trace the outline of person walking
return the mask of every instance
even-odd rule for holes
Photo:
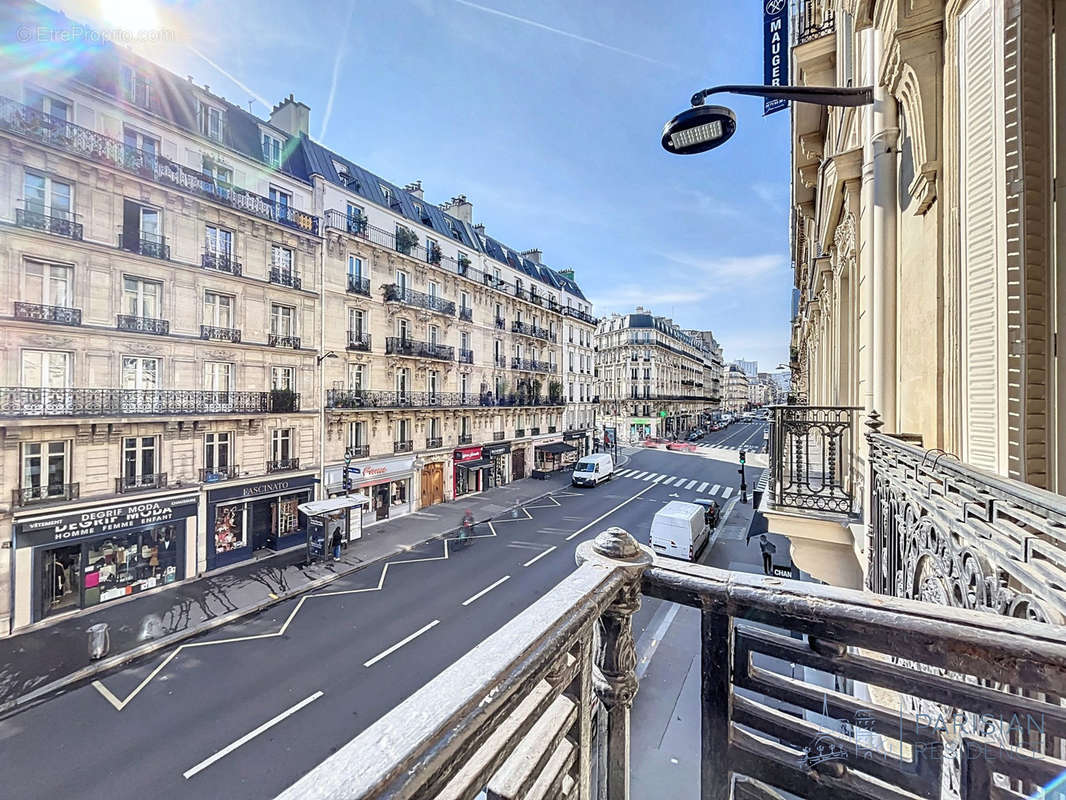
[[[330,525],[332,532],[330,540],[330,545],[332,549],[334,562],[340,559],[342,540],[340,520],[334,519],[330,519]]]
[[[772,557],[777,548],[775,544],[769,541],[766,535],[762,534],[760,537],[760,548],[762,553],[763,569],[765,575],[772,575]]]

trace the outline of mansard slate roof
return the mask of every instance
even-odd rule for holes
[[[470,225],[449,214],[434,204],[416,197],[405,189],[380,177],[320,144],[302,135],[298,151],[308,172],[301,177],[309,181],[312,174],[319,174],[329,181],[374,203],[417,223],[431,228],[442,236],[459,241],[465,246],[483,253],[539,282],[587,301],[586,297],[574,281],[544,265],[540,265],[490,236],[479,233]],[[351,180],[346,180],[338,173],[335,164],[340,164],[346,169]],[[389,205],[380,189],[384,185],[392,195],[393,203]],[[295,152],[290,161],[294,166],[300,161]]]

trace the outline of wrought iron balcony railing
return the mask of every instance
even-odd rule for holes
[[[291,458],[277,459],[266,462],[266,473],[274,473],[286,471],[294,471],[300,469],[300,458]]]
[[[440,437],[430,437],[426,439],[426,449],[432,449],[439,448],[443,446],[443,439]]]
[[[472,308],[468,307],[459,307],[458,312],[458,317],[461,321],[472,322]]]
[[[119,233],[118,238],[118,247],[126,251],[157,259],[170,260],[170,248],[164,236],[145,233],[135,232],[131,234]]]
[[[531,427],[530,430],[530,434],[531,436],[535,436],[540,435],[541,431],[541,427]]]
[[[512,323],[511,328],[512,332],[519,333],[527,336],[534,337],[535,335],[534,330],[535,326],[533,324],[515,320]]]
[[[467,445],[472,444],[473,439],[472,434],[468,433],[462,433],[457,436],[457,443],[460,445]]]
[[[493,431],[493,441],[501,441],[505,439],[505,431]]]
[[[0,417],[43,417],[60,416],[93,417],[153,416],[211,414],[251,414],[274,413],[299,410],[299,394],[284,392],[134,389],[84,388],[52,388],[0,387]]]
[[[12,490],[12,506],[19,507],[31,504],[74,500],[79,498],[80,485],[77,481],[72,483],[51,483],[34,486],[25,486]]]
[[[238,329],[223,327],[204,325],[200,325],[200,337],[202,340],[225,341],[236,343],[241,343],[241,331]]]
[[[576,308],[570,307],[562,308],[562,313],[566,315],[593,325],[597,324],[597,319],[588,313]]]
[[[115,493],[124,493],[166,488],[168,483],[167,473],[157,473],[153,474],[125,475],[115,478]]]
[[[978,800],[995,797],[1061,798],[1066,715],[1060,700],[1066,680],[1066,628],[809,583],[688,564],[655,556],[621,528],[611,528],[579,546],[577,570],[280,794],[278,800],[339,800],[354,797],[525,797],[524,786],[566,787],[566,797],[627,799],[633,767],[662,768],[630,744],[630,713],[641,682],[631,621],[645,595],[691,607],[700,615],[699,682],[699,794],[711,800],[769,800],[773,798],[912,798]]]
[[[76,326],[81,325],[82,321],[82,309],[14,301],[14,315],[16,319]]]
[[[169,335],[169,321],[167,320],[121,314],[117,316],[117,327],[119,330],[160,335]]]
[[[368,218],[361,215],[350,215],[343,211],[335,209],[327,209],[325,217],[325,226],[344,231],[359,236],[366,238],[368,230]]]
[[[134,147],[61,118],[49,115],[6,97],[0,97],[0,128],[35,141],[94,162],[103,164],[228,205],[264,219],[271,220],[316,235],[319,231],[319,221],[317,217],[234,186],[155,154]]]
[[[285,335],[281,335],[273,333],[269,333],[267,337],[267,342],[268,346],[275,347],[289,348],[297,350],[301,348],[301,340],[299,336]]]
[[[399,440],[394,442],[394,453],[411,452],[413,449],[413,440]]]
[[[384,288],[384,298],[386,302],[398,302],[408,305],[448,315],[454,315],[456,311],[456,306],[455,302],[445,300],[439,297],[433,296],[394,284],[387,284]]]
[[[348,338],[347,349],[356,351],[371,352],[371,334],[365,332],[348,330]]]
[[[75,221],[76,215],[68,212],[52,211],[48,214],[41,210],[35,210],[31,208],[16,208],[16,226],[49,233],[79,241],[83,239],[83,225]]]
[[[369,279],[354,275],[347,275],[347,291],[350,293],[360,294],[369,297],[371,293],[370,290],[370,283]]]
[[[386,354],[391,354],[416,357],[420,357],[451,361],[455,361],[455,350],[453,346],[432,343],[399,337],[387,337],[386,342]]]
[[[773,506],[851,515],[856,509],[851,462],[854,446],[855,409],[850,407],[804,406],[776,406],[773,410],[770,432],[769,463],[769,500]]]
[[[365,444],[355,444],[347,446],[346,450],[346,455],[350,455],[351,458],[356,459],[369,457],[370,453],[369,445]]]
[[[511,394],[496,396],[489,392],[479,394],[455,392],[372,390],[352,390],[331,389],[326,392],[326,408],[337,411],[379,408],[465,408],[488,407],[540,407],[559,406],[563,404],[561,398],[532,397],[527,394]]]
[[[792,25],[794,45],[799,45],[833,33],[835,29],[835,21],[832,0],[799,0],[794,8]]]
[[[275,266],[271,266],[269,272],[269,280],[272,283],[297,289],[302,289],[302,281],[299,275],[292,269]]]
[[[500,330],[506,330],[506,319],[502,317],[495,317],[495,327]]]
[[[226,251],[215,251],[209,249],[202,253],[201,263],[203,268],[210,269],[231,274],[237,276],[242,276],[242,265],[233,253]]]
[[[510,363],[508,357],[500,355],[496,355],[494,358],[494,363],[495,367],[502,369],[509,368]]]
[[[523,438],[526,434],[525,428],[515,428],[515,438]]]
[[[209,468],[199,468],[199,481],[203,483],[212,483],[231,479],[239,476],[240,472],[239,466],[235,465],[228,465]]]
[[[459,363],[473,364],[473,350],[459,349],[458,352],[458,359]]]

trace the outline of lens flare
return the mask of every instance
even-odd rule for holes
[[[134,31],[145,31],[160,28],[159,19],[154,6],[151,0],[100,0],[100,17],[105,23],[114,27]]]

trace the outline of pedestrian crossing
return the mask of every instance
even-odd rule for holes
[[[734,451],[745,450],[746,452],[757,453],[767,452],[764,443],[760,441],[756,443],[751,443],[746,445],[726,444],[712,444],[700,443],[696,445],[697,449],[706,451],[721,450],[730,450]]]
[[[694,491],[698,494],[706,494],[712,496],[719,496],[723,499],[728,499],[734,492],[733,487],[715,484],[705,481],[701,482],[682,476],[675,476],[633,469],[621,469],[614,472],[615,477],[627,478],[652,484],[658,484],[688,491]]]

